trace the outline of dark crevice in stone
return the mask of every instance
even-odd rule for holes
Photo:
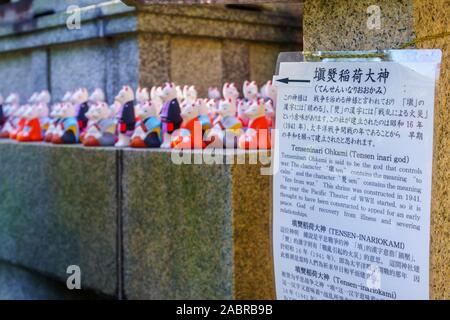
[[[261,6],[255,5],[235,4],[227,4],[226,7],[230,9],[234,9],[241,10],[249,11],[262,12],[263,10],[263,8]]]
[[[123,150],[116,150],[116,179],[117,191],[116,195],[117,207],[117,268],[117,298],[121,300],[125,299],[124,294],[124,286],[123,281],[124,277],[123,258],[123,185],[122,187],[123,179]]]

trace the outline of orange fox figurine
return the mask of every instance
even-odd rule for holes
[[[23,129],[25,125],[26,121],[27,120],[23,117],[25,110],[31,105],[20,105],[16,110],[14,114],[14,116],[16,119],[17,123],[13,130],[9,132],[9,138],[13,140],[15,140],[19,132],[20,133]]]
[[[173,134],[171,145],[172,148],[185,149],[202,149],[206,146],[203,140],[202,125],[201,121],[199,117],[199,105],[195,103],[190,103],[184,102],[181,106],[181,116],[183,120],[179,130]]]
[[[240,137],[239,142],[239,148],[244,149],[271,149],[271,141],[269,124],[266,117],[265,112],[265,104],[263,99],[259,99],[253,101],[249,106],[246,112],[246,116],[248,116],[249,120],[249,126],[246,132]]]
[[[3,109],[3,113],[4,121],[3,125],[0,129],[0,139],[9,139],[10,133],[16,129],[19,119],[15,116],[18,108],[20,108],[19,104],[20,98],[18,94],[12,93],[6,98]]]
[[[22,142],[29,142],[42,141],[43,139],[42,130],[39,118],[39,108],[35,105],[29,105],[24,111],[23,116],[24,122],[25,120],[23,129],[19,132],[17,134],[16,140]]]

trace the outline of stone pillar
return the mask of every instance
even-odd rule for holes
[[[310,51],[317,50],[349,50],[394,49],[399,48],[402,44],[414,39],[447,31],[450,24],[450,16],[449,11],[450,1],[446,0],[429,1],[425,0],[363,0],[359,1],[347,0],[306,0],[304,6],[304,50]],[[449,217],[450,207],[449,197],[450,187],[450,174],[448,168],[450,141],[450,132],[448,128],[450,117],[449,99],[450,59],[449,37],[440,39],[425,41],[417,44],[416,48],[440,48],[443,53],[440,78],[435,108],[435,126],[431,226],[430,279],[430,298],[435,299],[450,299],[449,279],[450,275],[450,221]],[[366,11],[370,5],[378,5],[381,10],[381,28],[372,30],[366,27],[369,15]]]
[[[270,234],[270,176],[261,175],[261,165],[250,164],[251,157],[245,157],[245,152],[239,151],[240,157],[227,156],[222,164],[176,164],[172,160],[170,151],[158,150],[124,150],[122,155],[123,171],[121,184],[124,190],[122,204],[123,226],[123,252],[124,296],[128,299],[274,299],[274,294]],[[239,159],[243,160],[247,164],[237,164]],[[192,153],[185,152],[192,159]]]

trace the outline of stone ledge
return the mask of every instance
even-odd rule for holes
[[[221,6],[165,6],[157,5],[144,8],[140,10],[118,3],[108,5],[88,7],[81,12],[81,29],[69,30],[66,25],[68,15],[64,12],[59,12],[15,25],[8,25],[0,27],[0,52],[14,51],[67,43],[78,41],[138,33],[143,33],[197,36],[258,41],[290,43],[301,43],[300,31],[301,23],[297,18],[280,13],[241,11],[234,9],[228,9]]]
[[[0,258],[65,281],[67,265],[78,264],[82,270],[84,286],[106,294],[120,296],[119,292],[132,299],[273,299],[272,267],[270,235],[270,176],[261,176],[261,165],[251,165],[250,158],[261,153],[238,150],[235,157],[232,150],[218,152],[230,163],[232,159],[235,164],[206,165],[176,165],[171,160],[171,152],[166,150],[144,150],[104,148],[87,149],[80,146],[57,146],[40,143],[21,144],[10,141],[0,141],[0,195]],[[183,153],[198,157],[201,151]],[[247,165],[239,165],[238,159]]]

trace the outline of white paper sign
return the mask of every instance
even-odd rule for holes
[[[275,156],[275,166],[278,170],[274,177],[273,202],[273,245],[277,299],[429,299],[429,251],[434,99],[436,78],[440,56],[440,51],[427,50],[435,55],[434,61],[418,62],[410,59],[406,62],[299,62],[280,63],[279,75],[273,79],[278,87]]]

